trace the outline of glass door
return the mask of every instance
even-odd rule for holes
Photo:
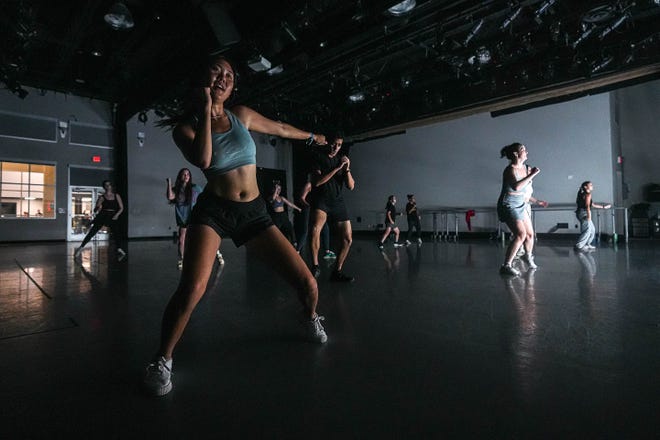
[[[103,193],[103,188],[99,187],[79,186],[69,187],[69,208],[68,206],[69,219],[67,235],[67,241],[82,241],[90,228],[94,209],[98,196]],[[108,236],[104,226],[94,238],[100,240],[107,240]]]

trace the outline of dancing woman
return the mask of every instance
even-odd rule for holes
[[[506,275],[519,275],[520,273],[517,269],[513,268],[512,263],[520,247],[524,245],[525,255],[521,257],[532,269],[537,268],[533,255],[534,233],[531,217],[527,208],[530,195],[526,188],[532,184],[532,180],[541,170],[535,166],[530,168],[525,165],[528,155],[526,148],[523,144],[516,142],[501,148],[501,157],[506,157],[510,162],[503,172],[502,187],[497,206],[497,212],[500,221],[506,223],[514,236],[507,249],[504,263],[500,269],[500,273]]]
[[[307,140],[320,144],[326,144],[324,136],[301,130],[286,123],[270,120],[245,105],[227,109],[225,105],[236,85],[236,75],[233,65],[222,56],[211,59],[203,72],[203,81],[192,89],[192,106],[185,114],[168,122],[175,124],[172,137],[186,159],[204,172],[208,182],[194,207],[185,245],[186,259],[178,286],[165,310],[162,322],[160,345],[146,371],[143,381],[145,388],[153,395],[164,395],[172,389],[171,374],[173,352],[184,331],[193,311],[205,292],[213,266],[216,252],[224,238],[231,238],[237,246],[246,245],[251,254],[261,257],[295,288],[304,310],[304,329],[308,339],[324,344],[327,337],[316,311],[318,296],[317,283],[299,254],[274,225],[267,211],[265,201],[259,194],[256,171],[256,146],[248,130],[291,139]]]

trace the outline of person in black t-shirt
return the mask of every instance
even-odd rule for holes
[[[406,212],[407,216],[408,226],[407,238],[405,244],[407,245],[411,244],[410,240],[413,234],[413,228],[416,232],[418,245],[422,243],[421,237],[421,233],[420,216],[418,211],[414,194],[408,194],[407,196],[408,202],[406,206]]]
[[[317,155],[314,162],[311,175],[312,189],[309,197],[311,208],[311,232],[312,272],[317,278],[320,273],[318,261],[318,254],[320,246],[320,235],[322,227],[326,221],[334,222],[340,242],[340,247],[337,257],[336,266],[331,276],[332,281],[354,282],[354,277],[344,274],[342,270],[352,242],[352,229],[342,193],[344,187],[353,190],[355,182],[350,169],[350,160],[347,156],[338,154],[343,144],[343,136],[338,134],[328,137],[330,141],[325,152]]]
[[[378,247],[382,250],[385,241],[391,232],[394,232],[395,236],[395,240],[394,247],[397,248],[403,246],[399,241],[400,229],[395,225],[396,216],[402,214],[397,212],[395,206],[396,202],[396,198],[393,194],[388,197],[388,201],[385,208],[385,230],[381,238],[378,243]]]

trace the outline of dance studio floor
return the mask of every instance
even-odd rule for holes
[[[139,385],[140,374],[156,349],[162,311],[178,280],[175,243],[164,240],[130,241],[127,259],[119,263],[104,244],[89,244],[78,263],[72,259],[74,244],[58,243],[0,245],[0,437],[7,439],[40,438],[218,438],[260,439],[265,438],[349,439],[524,438],[659,438],[660,426],[660,241],[635,241],[615,247],[604,245],[591,254],[575,254],[569,241],[539,241],[536,252],[539,270],[524,270],[522,276],[508,279],[497,274],[504,250],[501,244],[487,240],[431,243],[394,250],[390,244],[381,254],[371,236],[356,238],[345,271],[358,277],[353,284],[330,283],[328,262],[322,262],[319,310],[330,340],[322,346],[302,341],[297,324],[300,308],[293,292],[264,265],[255,263],[247,253],[226,240],[222,249],[227,264],[217,270],[174,356],[173,392],[162,398],[145,397]]]

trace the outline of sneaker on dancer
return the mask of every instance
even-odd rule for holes
[[[521,258],[521,260],[525,262],[529,267],[531,269],[537,269],[538,267],[534,260],[534,256],[531,254],[524,254]]]
[[[412,244],[409,240],[405,240],[405,246],[408,246]]]
[[[121,248],[118,248],[117,251],[118,257],[118,261],[122,261],[126,256],[127,255],[125,251]]]
[[[182,270],[183,266],[183,259],[178,259],[177,265],[178,269],[178,270]]]
[[[395,248],[399,248],[405,246],[404,244],[397,242],[395,242],[394,245]]]
[[[325,259],[336,259],[336,254],[332,251],[327,249],[323,257]]]
[[[319,277],[321,273],[320,268],[318,265],[313,265],[311,271],[315,279]]]
[[[514,268],[509,264],[505,264],[500,267],[500,274],[503,275],[519,276],[521,272]]]
[[[162,396],[170,392],[172,388],[171,376],[172,374],[172,359],[166,360],[164,357],[160,356],[147,366],[143,380],[143,385],[148,393],[155,396]]]
[[[380,250],[383,250],[384,248],[384,246],[382,242],[378,242],[378,244],[377,245]]]
[[[315,317],[310,320],[307,320],[303,323],[307,339],[313,342],[324,343],[327,341],[327,335],[321,323],[325,318],[317,314]]]
[[[221,265],[225,263],[225,262],[222,255],[218,249],[216,252],[216,257],[218,261]]]
[[[420,236],[417,240],[417,243],[421,245],[422,244],[422,240]]]
[[[339,282],[352,282],[356,279],[352,276],[350,276],[345,274],[341,271],[340,271],[336,269],[332,272],[330,280],[332,281]]]

